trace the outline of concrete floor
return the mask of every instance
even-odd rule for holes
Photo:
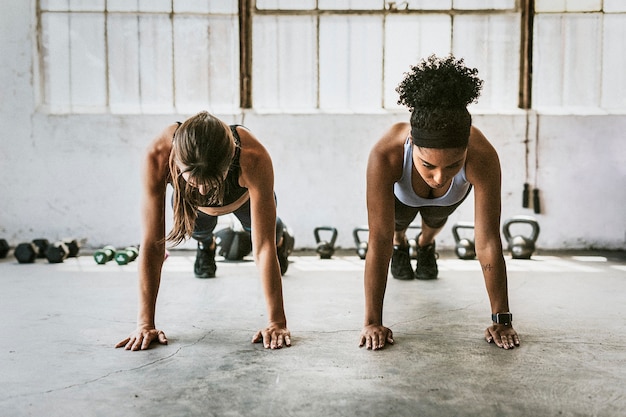
[[[626,258],[624,254],[537,255],[531,261],[508,260],[511,308],[523,346],[507,352],[483,341],[483,330],[490,322],[488,300],[477,261],[460,261],[451,254],[440,254],[440,280],[430,282],[389,280],[385,313],[386,323],[394,332],[396,344],[375,353],[357,347],[363,317],[362,260],[347,251],[328,261],[297,252],[283,281],[288,320],[294,346],[273,352],[249,342],[254,332],[266,324],[265,307],[253,262],[218,262],[218,279],[200,280],[192,277],[193,252],[176,252],[166,261],[156,320],[169,337],[169,344],[138,353],[112,348],[134,328],[136,312],[136,263],[121,267],[115,264],[97,265],[88,254],[53,266],[43,261],[30,265],[18,265],[12,257],[0,261],[0,415],[5,416],[540,416],[625,416],[626,410]]]

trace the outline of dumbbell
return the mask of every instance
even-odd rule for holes
[[[474,223],[470,222],[456,222],[452,227],[452,232],[454,239],[456,243],[455,248],[455,253],[458,258],[465,260],[470,260],[476,258],[475,244],[473,239],[465,238],[460,238],[458,230],[461,229],[469,229],[474,230]]]
[[[125,249],[116,251],[114,255],[114,258],[118,265],[125,265],[133,261],[137,258],[139,253],[138,248],[132,246],[130,247],[126,247]]]
[[[321,259],[330,259],[334,253],[335,249],[334,246],[338,233],[336,228],[329,226],[322,226],[314,228],[314,236],[317,244],[316,251],[319,255]],[[331,232],[331,238],[329,241],[321,240],[319,231],[326,231]]]
[[[362,259],[366,258],[368,247],[368,241],[361,240],[358,233],[369,233],[369,228],[366,226],[361,226],[353,229],[353,237],[355,242],[357,255]]]
[[[63,239],[63,243],[67,246],[69,252],[68,253],[68,257],[77,257],[80,251],[80,245],[77,239]]]
[[[112,246],[108,245],[102,248],[95,251],[93,255],[94,259],[97,264],[105,264],[110,261],[114,258],[116,252],[116,248]]]
[[[45,258],[45,252],[50,243],[47,239],[40,238],[42,239],[36,239],[31,242],[24,242],[17,245],[14,251],[14,255],[18,262],[19,263],[33,263],[38,258]]]
[[[62,263],[70,254],[70,250],[65,242],[59,241],[48,245],[45,251],[45,256],[49,263]]]
[[[5,258],[7,255],[10,249],[10,246],[7,240],[5,239],[0,239],[0,258]]]
[[[533,217],[520,215],[507,219],[503,224],[503,233],[505,238],[508,243],[508,249],[511,253],[513,259],[530,259],[535,249],[535,243],[538,237],[540,230],[538,222]],[[511,236],[510,226],[517,223],[531,226],[531,233],[529,236],[521,235]]]
[[[37,258],[45,258],[45,252],[48,246],[49,246],[49,242],[48,239],[43,238],[33,239],[32,243],[36,246],[38,250],[37,254]]]

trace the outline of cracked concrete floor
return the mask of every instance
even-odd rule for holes
[[[507,259],[511,306],[523,346],[508,352],[485,343],[481,334],[489,322],[489,304],[477,261],[460,261],[449,254],[440,256],[440,279],[433,282],[388,280],[384,321],[394,332],[396,344],[381,351],[370,352],[357,347],[363,312],[362,261],[348,251],[327,261],[297,253],[283,281],[287,314],[294,346],[276,351],[264,350],[261,345],[249,343],[253,333],[265,324],[265,308],[254,262],[218,263],[218,279],[199,280],[192,277],[193,252],[179,251],[166,261],[157,310],[157,325],[166,332],[170,344],[137,353],[112,348],[134,328],[136,312],[136,265],[96,265],[88,254],[53,266],[40,261],[32,265],[18,265],[11,257],[0,261],[0,415],[8,416],[332,416],[626,416],[626,262],[624,254],[538,255],[528,262]]]

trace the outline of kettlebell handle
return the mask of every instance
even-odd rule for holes
[[[331,226],[322,226],[320,227],[316,227],[314,230],[314,234],[316,241],[316,243],[320,243],[321,240],[319,234],[320,231],[327,231],[332,232],[331,241],[330,239],[329,245],[334,246],[338,234],[337,229]]]
[[[366,226],[362,226],[354,228],[353,233],[353,237],[356,244],[358,245],[361,241],[359,237],[359,232],[369,232],[369,228]]]
[[[460,237],[458,231],[458,229],[474,229],[474,223],[472,222],[456,222],[452,227],[452,233],[456,243],[460,241]]]
[[[518,223],[523,224],[529,224],[532,228],[531,235],[527,238],[534,242],[537,240],[540,230],[539,224],[533,217],[529,216],[521,215],[517,215],[519,216],[514,216],[504,221],[502,230],[505,238],[507,242],[511,240],[511,236],[510,229],[511,225]]]

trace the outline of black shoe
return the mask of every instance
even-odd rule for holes
[[[198,242],[198,246],[194,268],[194,273],[197,278],[211,278],[215,277],[217,266],[216,268],[215,258],[216,248],[211,249],[210,247],[214,242],[207,244],[203,242]]]
[[[435,251],[435,241],[432,244],[421,247],[417,243],[417,266],[415,272],[415,278],[421,280],[427,280],[436,279],[438,275],[438,269],[436,259],[438,255]]]
[[[400,280],[412,280],[414,276],[413,270],[410,262],[409,251],[409,246],[402,246],[394,245],[391,260],[391,272],[393,277]]]

